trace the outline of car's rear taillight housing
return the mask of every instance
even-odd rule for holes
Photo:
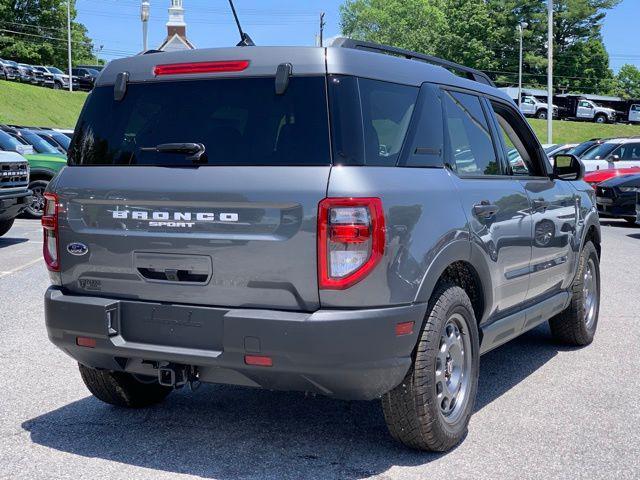
[[[155,65],[153,72],[155,76],[176,75],[212,73],[240,72],[246,70],[251,63],[247,60],[231,60],[227,61],[211,61],[169,64]]]
[[[382,203],[379,198],[326,198],[320,202],[318,217],[318,267],[319,289],[345,289],[359,282],[371,272],[383,256],[385,245],[385,223]]]
[[[41,220],[43,229],[43,256],[48,269],[54,272],[60,271],[59,254],[59,237],[58,228],[59,200],[57,195],[52,193],[44,193],[45,200],[44,213]]]

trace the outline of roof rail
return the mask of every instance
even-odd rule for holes
[[[341,37],[334,40],[331,46],[334,47],[347,48],[391,55],[424,62],[439,66],[461,73],[468,79],[494,87],[495,85],[488,75],[478,70],[440,58],[433,56],[419,53],[391,46],[364,41]]]

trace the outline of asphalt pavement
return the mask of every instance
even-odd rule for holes
[[[640,325],[640,230],[618,221],[603,221],[602,304],[599,328],[594,344],[584,349],[569,349],[553,343],[546,324],[482,357],[476,410],[466,440],[450,453],[437,455],[406,450],[388,437],[379,402],[347,402],[295,393],[281,393],[226,386],[203,386],[193,394],[187,388],[174,393],[162,404],[154,408],[129,411],[107,406],[91,397],[81,381],[75,362],[48,342],[43,319],[43,294],[49,279],[40,258],[41,232],[37,221],[20,220],[0,242],[0,364],[6,369],[0,378],[0,479],[169,479],[206,478],[226,480],[247,479],[494,479],[526,478],[617,479],[640,478]]]

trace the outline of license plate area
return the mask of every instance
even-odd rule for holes
[[[125,341],[145,344],[174,347],[217,351],[221,350],[223,341],[224,311],[215,309],[167,305],[135,303],[123,303],[121,307],[120,332]]]

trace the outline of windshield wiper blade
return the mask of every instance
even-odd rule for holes
[[[164,144],[160,144],[153,147],[144,147],[140,149],[140,151],[162,153],[180,153],[188,155],[185,159],[197,164],[207,163],[205,152],[205,146],[200,143],[166,143]]]

